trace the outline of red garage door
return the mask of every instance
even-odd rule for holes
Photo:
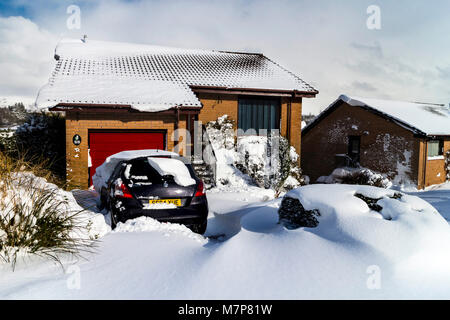
[[[89,132],[89,146],[92,165],[89,169],[89,185],[92,185],[92,177],[95,173],[95,169],[103,163],[107,157],[116,153],[123,151],[131,150],[154,149],[164,149],[165,145],[165,132],[122,131],[103,131]]]

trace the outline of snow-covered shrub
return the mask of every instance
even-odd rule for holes
[[[224,115],[220,117],[215,121],[211,121],[206,124],[206,126],[209,138],[215,149],[224,148],[229,150],[234,148],[235,144],[234,120],[229,119],[228,115]]]
[[[363,195],[364,194],[359,193],[355,193],[355,195],[354,196],[362,200],[367,204],[370,209],[379,212],[381,212],[383,208],[379,203],[378,205],[378,201],[382,200],[382,198],[375,198]],[[389,198],[394,199],[401,199],[403,195],[400,193],[395,193],[391,196],[388,196]]]
[[[298,160],[299,156],[296,151],[294,147],[290,145],[287,139],[283,137],[280,137],[279,142],[279,153],[280,159],[279,170],[276,177],[275,183],[275,189],[278,193],[290,190],[302,185],[308,184],[305,178],[302,174],[302,170],[298,164]]]
[[[9,146],[5,151],[9,154],[15,157],[19,157],[24,156],[28,162],[34,162],[38,159],[45,159],[48,163],[49,168],[55,176],[63,180],[65,179],[65,158],[66,154],[65,145],[65,118],[59,114],[51,113],[34,113],[29,115],[24,124],[18,127]]]
[[[296,187],[307,183],[297,162],[299,156],[294,149],[284,137],[276,136],[268,140],[266,136],[247,135],[237,137],[234,128],[234,121],[230,119],[226,114],[216,120],[206,124],[206,129],[217,158],[217,177],[219,185],[240,185],[249,183],[254,184],[260,187],[273,189],[278,194]],[[276,143],[272,145],[279,148],[274,152],[272,156],[268,156],[267,151],[273,149],[271,143]]]
[[[48,257],[58,260],[58,255],[62,253],[77,254],[91,242],[88,236],[83,239],[82,234],[89,233],[84,230],[88,226],[83,224],[77,219],[82,210],[71,210],[67,195],[55,185],[47,183],[44,178],[38,177],[28,170],[33,168],[27,163],[22,160],[11,159],[1,152],[0,155],[0,260],[10,263],[14,266],[18,255],[31,254]]]
[[[240,156],[240,161],[236,162],[236,167],[245,173],[249,175],[258,186],[273,189],[279,194],[305,184],[305,180],[302,175],[302,172],[297,162],[299,157],[294,148],[289,143],[286,138],[281,136],[270,138],[263,136],[245,136],[239,138],[237,144],[237,151]],[[278,143],[278,150],[273,154],[268,155],[267,150],[272,150],[275,145],[272,143]]]
[[[390,180],[383,175],[375,172],[367,168],[336,168],[330,176],[324,176],[319,178],[316,182],[322,183],[326,183],[330,184],[337,183],[345,184],[366,185],[384,188],[388,188],[393,184]]]
[[[237,154],[237,158],[234,165],[242,172],[251,177],[254,183],[260,187],[267,187],[266,182],[266,153],[267,141],[266,137],[260,136],[244,136],[238,138],[236,148]]]
[[[296,229],[302,227],[307,227],[312,228],[318,226],[319,222],[317,218],[320,216],[320,212],[316,209],[312,210],[305,210],[305,209],[298,199],[285,196],[282,201],[280,207],[278,211],[279,217],[279,222],[283,224],[287,229]]]
[[[389,186],[389,180],[381,175],[374,172],[366,168],[351,172],[348,174],[341,177],[341,183],[346,184],[368,185],[371,186],[386,188]]]

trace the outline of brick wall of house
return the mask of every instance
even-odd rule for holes
[[[174,150],[174,145],[178,145],[173,138],[178,139],[174,134],[175,120],[175,115],[169,114],[136,113],[128,112],[105,112],[101,113],[85,112],[67,112],[66,113],[66,139],[67,181],[70,188],[88,188],[88,129],[167,129],[167,149],[185,154],[185,139],[181,136],[179,140],[181,148]],[[227,114],[238,123],[238,95],[198,94],[203,106],[198,118],[204,123],[215,120],[220,116]],[[291,103],[290,132],[290,142],[300,153],[301,125],[301,98],[291,101],[287,99],[282,99],[281,133],[286,136],[289,125],[287,115],[288,103]],[[179,129],[187,129],[187,115],[180,115]],[[79,146],[72,145],[72,137],[76,134],[80,134],[82,141]]]
[[[426,180],[425,187],[436,184],[444,183],[446,181],[445,158],[445,152],[450,150],[450,140],[446,140],[444,143],[444,154],[443,159],[438,159],[428,160],[427,158],[426,165],[426,172],[425,170]],[[425,147],[424,150],[425,152]]]
[[[334,155],[339,154],[348,154],[348,136],[361,136],[361,155],[360,164],[376,171],[388,174],[392,180],[400,173],[406,174],[412,182],[417,183],[419,166],[420,142],[411,132],[380,116],[374,114],[362,108],[349,106],[343,103],[318,123],[309,131],[302,136],[302,150],[301,157],[303,173],[310,176],[312,183],[321,176],[330,174],[339,164]]]
[[[199,120],[204,124],[210,121],[214,121],[219,117],[228,114],[229,118],[235,121],[235,126],[237,126],[238,120],[238,95],[230,95],[203,93],[199,93],[198,96],[203,105],[202,109],[199,116]],[[289,98],[282,98],[281,101],[280,124],[280,133],[287,138],[288,134],[288,129],[290,126],[290,133],[289,131],[291,145],[295,147],[298,153],[300,153],[301,141],[301,124],[302,98],[297,98],[293,99]],[[292,116],[288,117],[289,104],[291,105],[290,110]]]
[[[199,119],[204,125],[208,122],[217,120],[217,118],[226,114],[237,124],[238,118],[238,95],[226,95],[203,93],[197,94],[203,106],[199,115]]]
[[[425,167],[427,163],[426,138],[418,138],[419,143],[418,170],[418,188],[422,190],[425,186],[425,182],[426,178],[425,173]]]
[[[291,145],[294,146],[298,154],[301,154],[301,133],[302,111],[302,98],[291,99],[282,99],[282,106],[285,105],[288,110],[288,103],[292,104],[291,105],[291,112],[289,130],[289,140]],[[299,160],[300,162],[300,157]]]
[[[88,129],[163,129],[167,130],[167,139],[166,144],[167,150],[173,151],[174,143],[171,138],[174,130],[175,122],[175,116],[168,114],[164,115],[147,113],[118,113],[114,112],[104,113],[92,113],[66,112],[66,151],[67,173],[67,182],[70,188],[87,188],[89,176],[88,173]],[[72,137],[76,134],[79,134],[83,140],[79,146],[75,146],[72,142]],[[179,127],[185,127],[185,121],[180,121]],[[186,120],[184,116],[179,120]]]

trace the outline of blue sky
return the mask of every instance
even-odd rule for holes
[[[448,16],[450,1],[442,0],[427,1],[417,0],[358,0],[336,1],[332,0],[306,1],[283,0],[279,1],[261,0],[202,1],[196,0],[150,1],[91,0],[77,1],[56,0],[44,1],[8,0],[0,2],[0,73],[10,75],[0,80],[0,96],[14,96],[34,98],[40,87],[45,84],[53,67],[53,50],[59,39],[66,37],[80,38],[84,33],[91,39],[134,42],[183,47],[261,52],[283,65],[317,88],[320,92],[317,98],[304,100],[304,113],[316,113],[323,109],[342,93],[356,96],[445,103],[450,102],[450,20]],[[66,21],[69,16],[65,11],[71,3],[81,7],[81,28],[77,30],[67,30]],[[370,5],[379,5],[381,16],[381,30],[369,30],[365,24],[369,16],[366,11]]]

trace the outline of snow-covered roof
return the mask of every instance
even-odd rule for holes
[[[98,41],[65,39],[60,42],[55,49],[56,66],[47,85],[42,88],[35,103],[43,109],[62,103],[124,105],[129,105],[137,110],[154,112],[168,109],[176,106],[201,107],[201,103],[192,90],[191,86],[223,88],[277,90],[296,92],[315,95],[318,91],[295,75],[261,54],[223,52],[221,51],[171,48],[167,47]]]
[[[337,105],[339,101],[345,102],[351,106],[359,107],[363,107],[384,116],[388,117],[393,120],[398,124],[418,134],[434,136],[444,135],[450,135],[450,107],[445,105],[425,103],[387,100],[357,97],[345,95],[340,95],[338,99],[335,101],[326,109],[312,122],[302,130],[307,131],[328,113],[330,109]]]

